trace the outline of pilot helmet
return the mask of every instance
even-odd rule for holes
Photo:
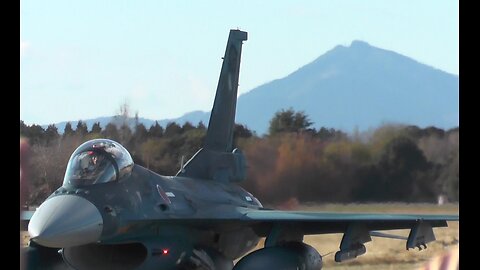
[[[110,182],[119,180],[131,174],[133,166],[133,161],[129,152],[119,143],[108,139],[95,139],[86,142],[79,146],[72,154],[68,163],[63,185],[70,185],[79,186]]]

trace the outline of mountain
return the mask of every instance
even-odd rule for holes
[[[447,129],[459,125],[459,80],[458,76],[436,69],[394,52],[374,47],[363,41],[353,41],[349,47],[337,46],[312,62],[283,78],[275,80],[255,88],[239,97],[237,108],[237,122],[244,124],[261,134],[267,132],[270,120],[277,110],[291,108],[305,112],[314,123],[313,127],[319,128],[321,126],[337,128],[350,132],[356,128],[363,130],[385,123],[401,123],[417,125],[421,127],[434,126]],[[189,121],[189,113],[175,120],[181,122]],[[208,112],[201,119],[208,119]]]
[[[242,95],[238,99],[236,120],[261,135],[267,132],[270,120],[276,111],[291,108],[305,112],[313,123],[313,127],[318,128],[322,126],[336,128],[350,133],[356,128],[363,130],[385,123],[400,123],[416,125],[420,127],[433,126],[446,129],[459,125],[459,77],[431,67],[397,53],[372,46],[362,41],[353,41],[349,47],[339,45],[322,55],[312,62],[283,78],[261,85]],[[196,125],[201,120],[207,126],[209,118],[209,112],[194,111],[175,119],[169,119],[158,121],[163,126],[172,121],[182,124],[188,121]],[[105,117],[85,121],[89,127],[96,121],[100,121],[104,127],[111,117]],[[156,121],[141,118],[140,120],[147,128]],[[63,132],[65,123],[58,123],[58,130]],[[74,129],[77,124],[72,122]]]

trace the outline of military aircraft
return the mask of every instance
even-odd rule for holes
[[[73,152],[67,166],[63,184],[43,202],[30,219],[28,230],[31,238],[26,254],[28,269],[198,269],[211,270],[294,269],[317,270],[322,268],[322,257],[317,250],[303,242],[303,236],[313,234],[342,233],[343,237],[334,261],[341,262],[363,255],[366,251],[364,243],[371,241],[371,236],[397,237],[379,232],[381,230],[410,229],[410,234],[406,239],[406,249],[426,247],[427,243],[435,240],[432,227],[447,227],[447,221],[458,221],[460,217],[452,215],[414,215],[356,214],[288,211],[280,211],[266,208],[250,193],[237,185],[246,178],[246,160],[241,150],[233,149],[233,135],[242,44],[247,38],[247,32],[232,29],[229,35],[206,137],[202,148],[187,162],[183,165],[175,176],[162,176],[134,163],[128,151],[117,142],[106,139],[96,139],[85,142]],[[248,254],[258,243],[261,237],[266,237],[264,248]],[[245,256],[234,265],[234,260]]]

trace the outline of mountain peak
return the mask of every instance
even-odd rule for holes
[[[353,40],[349,46],[339,45],[287,76],[256,88],[239,97],[238,105],[237,121],[262,134],[267,131],[269,121],[276,111],[291,107],[305,112],[310,118],[316,128],[320,126],[336,128],[351,131],[355,128],[363,130],[388,122],[410,124],[420,126],[435,126],[443,128],[450,128],[458,125],[458,77],[418,62],[413,59],[390,50],[379,48],[360,40]]]
[[[366,48],[373,47],[370,44],[364,41],[358,40],[353,40],[351,43],[350,48]]]
[[[375,48],[366,42],[361,40],[353,40],[350,45],[351,46],[339,45],[335,46],[334,48],[329,51],[329,52],[336,51],[342,51],[350,49],[356,49],[371,48]]]

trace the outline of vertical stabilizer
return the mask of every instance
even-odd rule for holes
[[[233,133],[236,107],[239,73],[242,45],[242,41],[247,40],[247,33],[239,30],[230,30],[224,58],[218,84],[214,103],[211,114],[206,138],[204,148],[211,150],[223,152],[232,152],[232,147]]]
[[[242,152],[238,149],[233,149],[233,136],[239,76],[242,42],[247,39],[247,33],[239,30],[230,30],[229,36],[216,93],[215,99],[210,118],[204,145],[180,170],[176,176],[181,176],[227,182],[238,182],[244,180],[246,176],[246,161]]]

